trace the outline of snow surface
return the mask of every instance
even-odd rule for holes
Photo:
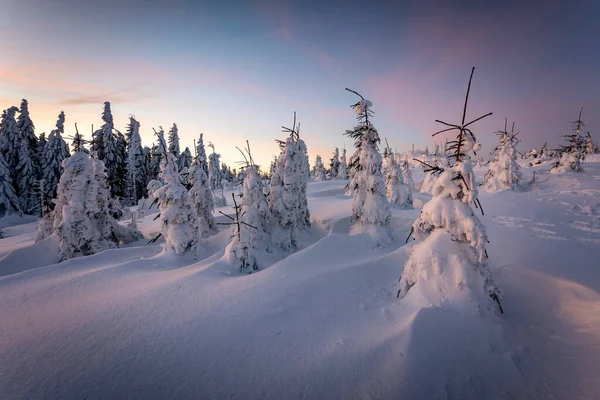
[[[502,288],[504,315],[481,314],[452,305],[433,306],[420,298],[396,299],[398,277],[414,245],[403,243],[429,194],[415,192],[415,210],[391,210],[395,243],[374,249],[367,234],[350,235],[352,198],[344,195],[344,180],[309,183],[308,198],[313,227],[300,241],[300,250],[250,275],[239,275],[223,256],[233,228],[227,228],[206,240],[196,261],[161,252],[161,240],[148,246],[146,241],[160,231],[160,223],[152,213],[137,221],[147,240],[57,264],[50,238],[34,244],[36,223],[3,227],[6,238],[0,240],[0,399],[61,398],[230,399],[389,399],[595,399],[600,389],[600,157],[589,156],[583,173],[548,174],[549,165],[523,168],[523,190],[480,194],[485,213],[481,218],[489,236],[488,262],[496,283]],[[423,174],[415,170],[415,181],[422,181]],[[230,206],[216,209],[231,214]],[[474,169],[480,179],[486,170]],[[528,184],[536,170],[536,183]]]

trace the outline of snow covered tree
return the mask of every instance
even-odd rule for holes
[[[96,157],[104,162],[107,169],[108,183],[112,197],[123,197],[123,185],[125,178],[123,174],[124,164],[127,159],[122,156],[126,153],[122,147],[122,143],[118,145],[117,142],[121,135],[114,127],[114,125],[110,102],[104,102],[104,109],[102,115],[102,119],[104,123],[101,128],[93,132],[92,149],[96,153]]]
[[[174,155],[178,161],[180,157],[181,153],[180,148],[180,142],[178,132],[178,126],[174,123],[168,134],[168,152]]]
[[[214,145],[211,143],[207,146],[212,148],[212,152],[208,158],[209,166],[208,164],[209,170],[209,175],[208,173],[210,185],[211,190],[216,190],[221,188],[221,183],[222,179],[220,165],[220,154],[216,153],[214,149]]]
[[[340,157],[340,162],[338,170],[338,178],[342,180],[347,180],[348,178],[348,168],[346,156],[346,148],[342,149],[342,154]]]
[[[69,259],[78,255],[87,255],[94,254],[122,243],[127,243],[139,239],[143,236],[137,230],[119,225],[108,213],[109,191],[107,187],[104,163],[100,160],[91,159],[89,155],[82,151],[78,151],[62,162],[63,171],[57,191],[56,207],[53,213],[54,223],[54,233],[58,240],[61,260]],[[44,229],[46,224],[40,224],[40,229]],[[37,235],[43,237],[43,232]]]
[[[481,184],[488,192],[496,192],[508,189],[515,190],[519,188],[519,184],[522,176],[519,165],[516,160],[518,154],[516,148],[518,141],[514,132],[514,122],[511,134],[507,130],[507,122],[505,119],[505,127],[504,131],[497,131],[500,135],[499,143],[492,153],[493,157]]]
[[[114,171],[116,175],[116,181],[113,185],[112,192],[114,197],[122,199],[127,197],[127,164],[128,156],[127,145],[125,137],[120,131],[116,131],[116,167]]]
[[[333,157],[330,160],[330,179],[339,179],[340,169],[339,149],[336,147],[334,151]]]
[[[165,240],[163,248],[167,252],[172,252],[178,255],[182,255],[189,250],[195,249],[198,239],[198,235],[196,217],[188,192],[181,182],[179,172],[177,166],[177,158],[172,154],[167,152],[164,137],[157,132],[159,142],[159,146],[163,149],[163,156],[160,165],[160,177],[164,183],[162,187],[153,192],[153,196],[157,199],[160,211],[161,233]]]
[[[389,151],[384,153],[383,165],[382,170],[387,172],[385,174],[386,190],[386,196],[391,206],[405,209],[413,207],[412,191],[410,187],[405,184],[401,167],[395,161],[393,152],[389,148],[385,148]]]
[[[589,131],[586,135],[585,148],[585,153],[588,154],[594,154],[599,152],[597,147],[593,142]]]
[[[17,111],[20,110],[17,107],[13,106],[5,110],[4,110],[0,124],[0,134],[4,139],[1,144],[0,153],[1,151],[10,171],[10,178],[14,186],[16,183],[16,169],[19,159],[21,137],[15,116]]]
[[[196,144],[196,157],[198,161],[205,171],[208,177],[209,173],[208,164],[208,160],[206,154],[203,138],[203,133],[201,133],[198,141]]]
[[[327,173],[324,167],[321,156],[320,155],[316,155],[315,164],[313,168],[312,174],[315,181],[323,181],[327,180]]]
[[[0,216],[20,212],[19,200],[16,195],[11,179],[10,171],[1,151],[0,153]],[[6,139],[0,135],[0,142]]]
[[[192,186],[189,192],[189,196],[195,215],[198,233],[198,237],[201,239],[209,236],[218,233],[218,228],[216,222],[212,213],[214,208],[213,194],[209,186],[209,179],[204,169],[199,160],[195,160],[189,171],[189,182]]]
[[[61,110],[56,124],[56,128],[52,130],[44,147],[42,170],[44,185],[46,204],[52,204],[51,200],[55,198],[58,184],[63,171],[62,161],[69,157],[70,155],[67,143],[63,140],[65,115]]]
[[[554,173],[559,173],[571,171],[574,172],[583,172],[583,168],[582,164],[585,160],[585,141],[582,135],[582,129],[585,125],[581,118],[583,106],[580,111],[578,120],[570,122],[573,129],[573,133],[564,135],[569,144],[560,147],[561,157],[559,161],[555,163],[551,170]]]
[[[145,196],[147,181],[145,167],[145,155],[141,143],[141,139],[139,131],[140,123],[136,120],[134,116],[130,116],[130,121],[127,127],[126,135],[127,139],[127,178],[126,180],[127,194],[131,204],[135,204]]]
[[[492,278],[491,273],[486,263],[487,254],[486,250],[487,238],[486,229],[469,205],[474,204],[482,209],[477,197],[477,186],[468,153],[477,151],[480,146],[470,127],[475,122],[491,114],[489,113],[465,124],[468,99],[474,68],[472,69],[460,125],[436,121],[450,127],[434,134],[452,130],[458,130],[457,139],[449,143],[448,150],[453,158],[453,166],[443,168],[431,166],[427,172],[437,172],[439,176],[434,185],[432,199],[424,205],[420,215],[414,223],[411,232],[417,240],[422,240],[413,249],[409,259],[406,263],[400,279],[398,297],[403,298],[408,296],[438,307],[445,303],[456,303],[461,302],[474,303],[478,308],[491,309],[495,300],[500,307],[500,293]]]
[[[258,167],[253,163],[249,148],[247,150],[249,157],[247,160],[246,173],[243,184],[242,200],[239,211],[236,211],[240,223],[236,225],[236,229],[232,241],[225,251],[231,263],[239,265],[241,271],[246,271],[250,272],[259,268],[257,257],[259,251],[269,249],[271,245],[270,240],[269,222],[271,218],[267,201],[263,191],[263,185],[258,172]]]
[[[151,169],[151,179],[158,179],[161,173],[162,163],[164,156],[167,152],[166,146],[166,142],[164,136],[164,131],[161,125],[158,131],[155,130],[155,133],[158,139],[157,143],[153,146],[152,150]]]
[[[352,180],[350,184],[355,186],[350,188],[354,196],[352,211],[352,217],[355,223],[351,230],[356,233],[367,232],[376,235],[378,245],[390,240],[390,231],[391,213],[386,194],[386,185],[382,173],[382,157],[378,150],[380,140],[378,132],[369,119],[373,116],[371,101],[364,99],[361,95],[354,91],[346,89],[360,97],[360,101],[351,106],[355,113],[359,124],[352,130],[347,130],[346,135],[355,140],[356,151],[353,162],[354,170]]]
[[[269,209],[276,227],[271,236],[275,244],[287,251],[297,250],[298,244],[298,233],[310,226],[310,215],[307,203],[307,184],[304,174],[304,154],[297,128],[294,114],[294,123],[293,128],[284,128],[284,132],[289,132],[290,136],[283,142],[279,142],[282,150],[276,162],[276,166],[271,176],[269,198]]]
[[[83,139],[83,135],[80,134],[78,130],[77,123],[75,123],[75,126],[76,132],[73,137],[73,139],[71,143],[71,148],[72,146],[73,153],[80,151],[82,151],[89,154],[89,152],[85,147],[85,142],[87,142]]]
[[[26,164],[30,162],[23,160],[26,158],[30,159],[32,170],[32,176],[27,178],[23,178],[21,173],[19,173],[19,178],[23,181],[25,179],[28,189],[26,194],[21,194],[19,188],[17,188],[18,196],[28,198],[34,196],[31,189],[34,185],[34,182],[41,177],[41,165],[37,146],[38,144],[38,139],[35,133],[35,128],[29,114],[28,103],[27,99],[23,99],[19,111],[19,116],[17,120],[17,126],[19,130],[21,140],[27,141],[26,145],[21,144],[20,152],[24,153],[25,151],[28,153],[28,157],[21,156],[19,159],[19,164]],[[30,209],[29,205],[26,209]]]
[[[178,166],[180,171],[185,170],[183,169],[189,170],[192,164],[192,160],[193,158],[190,150],[187,146],[182,153],[178,161]]]
[[[410,190],[411,196],[415,188],[415,184],[413,179],[409,161],[408,160],[408,155],[406,155],[402,161],[402,156],[399,152],[394,155],[395,163],[401,166],[404,183],[407,185]]]

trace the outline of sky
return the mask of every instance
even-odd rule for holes
[[[495,113],[473,126],[486,154],[496,145],[495,131],[504,127],[504,119],[515,122],[523,150],[543,145],[558,146],[582,107],[587,130],[600,143],[600,1],[399,1],[306,1],[78,0],[0,0],[0,109],[9,108],[27,97],[37,134],[51,131],[61,109],[66,113],[66,135],[72,135],[76,121],[82,134],[89,136],[92,126],[100,127],[103,102],[110,100],[117,129],[124,131],[130,114],[140,120],[143,145],[152,145],[153,127],[168,130],[175,121],[179,128],[182,150],[202,133],[230,167],[242,159],[236,148],[249,140],[254,159],[265,168],[279,149],[274,139],[282,139],[281,125],[290,126],[296,111],[312,162],[317,153],[327,160],[335,147],[347,148],[351,155],[353,142],[342,134],[356,124],[351,106],[358,98],[343,89],[349,87],[373,102],[374,125],[395,151],[441,143],[447,136],[431,137],[440,128],[434,119],[459,123],[470,71],[475,66],[467,119],[491,112]]]

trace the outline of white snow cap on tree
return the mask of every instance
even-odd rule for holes
[[[429,172],[439,174],[432,189],[432,199],[424,205],[420,215],[414,223],[411,232],[419,242],[413,249],[409,259],[404,266],[399,285],[398,298],[410,297],[419,303],[426,305],[441,306],[445,304],[465,306],[469,307],[475,305],[475,310],[492,309],[495,301],[500,305],[500,291],[494,283],[486,261],[487,256],[486,247],[488,241],[485,227],[470,207],[473,203],[481,209],[481,205],[477,199],[477,187],[467,151],[477,147],[472,130],[464,128],[476,120],[466,123],[463,114],[462,125],[457,127],[458,133],[456,142],[447,149],[452,153],[455,161],[453,166],[442,169],[438,167],[429,168]],[[464,114],[467,109],[467,100],[465,100]]]
[[[313,170],[313,179],[316,181],[322,181],[327,180],[327,174],[325,168],[324,168],[321,156],[317,155],[316,154],[315,164]]]
[[[204,238],[214,234],[218,233],[218,228],[216,222],[212,213],[214,208],[213,194],[209,186],[208,178],[204,169],[197,159],[192,165],[189,171],[189,182],[192,186],[189,192],[190,201],[193,207],[195,213],[199,238]]]
[[[348,178],[348,168],[346,154],[346,149],[344,148],[340,157],[340,162],[338,170],[338,178],[342,180],[347,180]]]
[[[351,91],[361,97],[360,101],[353,106],[359,123],[352,131],[346,131],[346,135],[355,140],[354,170],[350,188],[354,196],[352,215],[355,224],[352,228],[353,233],[367,232],[374,235],[378,245],[387,242],[391,239],[391,233],[389,227],[391,220],[391,213],[389,203],[386,196],[386,185],[382,173],[382,157],[378,150],[378,145],[380,141],[379,135],[369,119],[373,114],[371,108],[373,103],[362,98],[358,93]]]
[[[386,195],[390,205],[403,209],[412,208],[413,204],[412,195],[412,191],[410,187],[404,183],[403,172],[400,166],[395,161],[394,154],[390,151],[384,159],[383,162],[384,166],[383,168],[386,172],[385,176],[386,182]]]
[[[63,172],[62,161],[70,156],[68,146],[62,137],[62,133],[64,133],[64,125],[65,117],[64,112],[61,111],[54,130],[50,134],[44,147],[42,171],[43,175],[46,200],[46,204],[49,204],[51,199],[55,198],[58,184],[61,176]]]
[[[234,238],[226,250],[230,262],[239,266],[241,271],[245,271],[250,272],[259,268],[257,257],[258,252],[269,249],[271,245],[269,231],[269,225],[270,215],[267,202],[263,190],[263,186],[258,173],[258,168],[254,165],[249,165],[246,169],[246,175],[243,184],[243,190],[241,206],[240,219],[245,224],[240,224],[240,231],[236,229],[234,234]]]
[[[163,158],[160,165],[161,171],[161,175],[164,185],[158,189],[153,193],[154,197],[158,200],[160,212],[161,232],[165,240],[163,248],[167,252],[172,252],[180,256],[188,250],[195,249],[198,240],[198,236],[195,213],[186,188],[182,185],[177,167],[177,160],[173,154],[167,153]]]
[[[127,184],[128,196],[132,204],[137,203],[139,199],[143,198],[146,191],[146,185],[144,152],[141,143],[141,139],[139,131],[140,127],[140,123],[132,116],[130,116],[130,122],[127,128],[126,134],[128,138],[127,173]]]
[[[275,243],[285,251],[292,251],[298,248],[298,233],[310,226],[310,216],[307,204],[307,197],[306,193],[307,185],[304,175],[304,155],[299,138],[294,130],[288,138],[283,145],[282,151],[276,162],[276,165],[271,178],[269,198],[269,209],[272,215],[275,226],[272,238]]]
[[[175,122],[169,132],[168,137],[169,149],[167,150],[177,158],[175,159],[179,159],[180,155],[180,142],[178,132],[178,128]]]
[[[119,244],[137,240],[143,236],[137,231],[120,225],[108,213],[109,192],[106,183],[105,167],[102,161],[92,159],[84,152],[80,151],[63,161],[63,172],[57,192],[56,206],[53,213],[54,219],[54,233],[57,237],[62,261],[80,255],[88,255],[96,253]]]
[[[339,149],[336,147],[334,151],[333,157],[331,158],[330,163],[330,179],[339,179],[340,169]]]
[[[20,212],[19,201],[15,193],[15,190],[11,182],[9,169],[2,153],[0,151],[0,216],[17,212]],[[0,140],[1,142],[4,138],[0,136]]]
[[[516,146],[518,142],[514,134],[508,133],[505,129],[500,136],[499,143],[494,152],[494,157],[491,161],[489,167],[484,176],[482,184],[487,191],[492,192],[496,192],[508,189],[513,190],[518,189],[522,175],[520,171],[520,167],[516,160],[517,156]]]
[[[222,178],[221,174],[220,161],[220,154],[214,152],[214,147],[211,143],[209,146],[213,147],[213,152],[209,156],[209,175],[208,173],[210,185],[211,190],[216,190],[222,187],[221,184]]]

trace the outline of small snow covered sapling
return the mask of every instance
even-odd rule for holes
[[[354,197],[352,212],[352,217],[355,222],[352,231],[356,233],[361,232],[367,232],[377,235],[378,244],[389,241],[391,237],[389,228],[391,220],[390,206],[386,196],[386,185],[382,173],[382,157],[378,150],[380,140],[378,132],[369,119],[373,116],[372,103],[357,92],[346,88],[350,92],[360,97],[359,101],[351,106],[355,113],[359,124],[352,130],[347,130],[345,134],[355,140],[355,153],[353,163],[354,174],[349,184]]]
[[[383,167],[386,183],[386,196],[391,206],[407,209],[412,207],[413,202],[412,197],[412,190],[404,181],[403,172],[400,166],[395,161],[394,155],[389,146],[386,146],[386,150],[384,153]]]
[[[342,153],[340,157],[340,162],[338,170],[338,179],[345,180],[349,179],[348,178],[348,168],[346,154],[346,150],[347,149],[343,148]]]
[[[551,172],[556,173],[561,173],[570,171],[575,172],[583,172],[583,168],[582,164],[585,160],[585,142],[582,133],[582,129],[585,125],[581,118],[583,106],[580,111],[578,120],[569,122],[573,130],[573,133],[564,135],[568,143],[560,149],[561,157],[559,161],[552,167]]]
[[[240,267],[241,272],[249,269],[256,270],[259,268],[257,257],[257,253],[262,250],[267,250],[271,247],[269,227],[270,214],[267,201],[263,191],[263,186],[262,181],[259,175],[258,168],[254,163],[250,151],[249,142],[246,150],[248,157],[240,150],[245,159],[246,169],[245,167],[246,174],[243,183],[242,196],[242,201],[237,212],[237,217],[241,224],[237,224],[237,229],[234,235],[232,236],[233,240],[227,248],[226,253],[231,261],[237,263]],[[234,208],[239,207],[234,202]]]
[[[181,255],[188,250],[195,248],[198,241],[196,218],[188,193],[185,187],[181,182],[178,170],[176,157],[172,154],[166,151],[166,144],[160,134],[155,131],[160,140],[163,151],[163,155],[160,166],[160,172],[164,185],[156,190],[152,195],[157,199],[160,211],[159,215],[161,222],[161,234],[165,240],[164,246],[165,251]]]
[[[327,180],[327,173],[324,167],[321,156],[320,155],[316,155],[315,164],[313,168],[313,173],[312,173],[314,181],[323,181]]]
[[[520,167],[516,160],[517,154],[516,147],[518,143],[517,135],[520,133],[514,133],[514,123],[513,123],[511,132],[507,132],[507,121],[505,118],[505,128],[496,133],[500,136],[498,144],[492,153],[493,158],[491,161],[481,184],[488,192],[496,192],[507,189],[512,190],[518,189],[522,175],[520,171]]]
[[[430,168],[439,174],[432,191],[433,197],[423,208],[411,231],[415,238],[422,241],[414,247],[401,275],[397,297],[402,298],[412,294],[423,299],[429,303],[439,306],[448,301],[459,301],[465,297],[485,309],[491,308],[495,301],[502,312],[500,304],[500,291],[494,283],[486,261],[487,256],[486,245],[488,243],[486,229],[469,205],[473,204],[483,212],[477,196],[477,187],[474,174],[467,153],[479,147],[470,126],[475,122],[493,113],[489,113],[465,124],[468,99],[474,67],[470,77],[460,126],[435,120],[450,127],[434,134],[454,130],[459,131],[456,140],[449,142],[448,149],[454,162],[453,166],[443,169],[439,167]]]
[[[189,174],[189,181],[192,186],[189,191],[189,195],[191,203],[195,212],[199,238],[204,238],[217,233],[218,229],[214,218],[212,212],[214,208],[213,195],[209,185],[209,179],[200,161],[197,157],[191,167]]]

